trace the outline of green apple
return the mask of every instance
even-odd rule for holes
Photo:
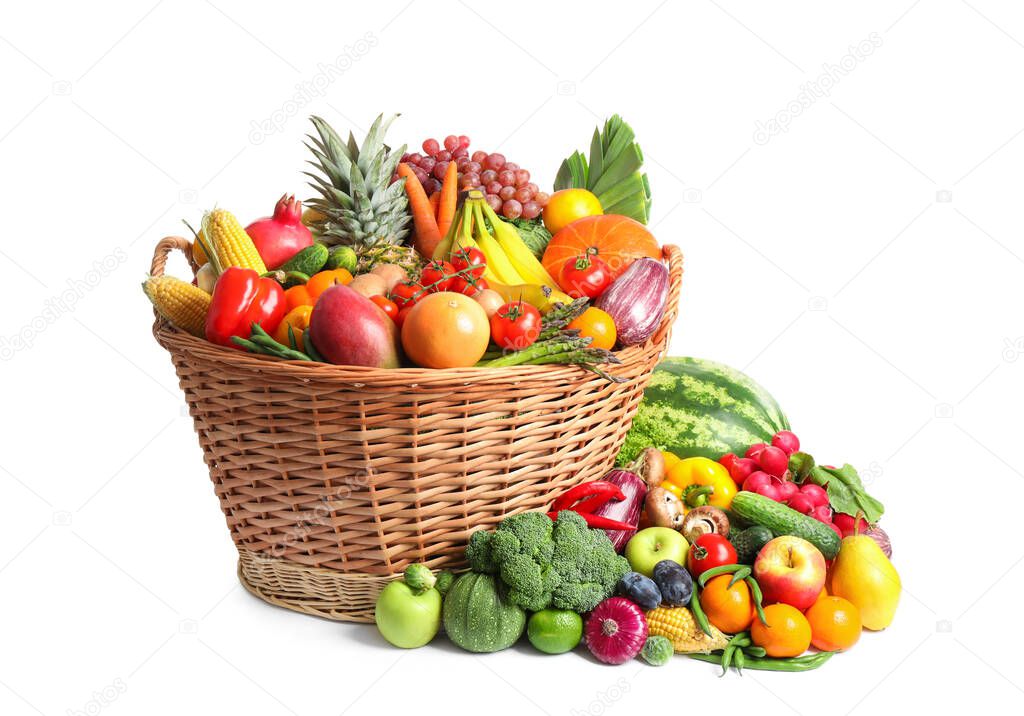
[[[649,527],[638,532],[630,539],[625,548],[625,555],[631,567],[635,571],[648,577],[652,577],[655,565],[662,560],[672,560],[685,565],[689,544],[683,535],[675,530],[667,527]]]
[[[409,587],[402,579],[387,584],[376,601],[375,620],[379,631],[386,640],[395,646],[403,648],[417,648],[429,643],[437,633],[440,627],[442,603],[442,596],[436,589],[430,588],[418,593]]]

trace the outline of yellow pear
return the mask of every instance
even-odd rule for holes
[[[831,594],[847,599],[857,607],[864,627],[873,630],[882,630],[891,624],[897,607],[901,591],[901,582],[898,573],[875,541],[870,536],[857,535],[843,538],[839,553],[832,567]]]

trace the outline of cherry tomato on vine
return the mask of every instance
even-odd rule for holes
[[[472,269],[462,276],[471,276],[478,279],[483,276],[486,265],[486,257],[482,251],[476,248],[470,247],[463,247],[451,255],[451,264],[456,271],[463,271],[467,269]]]
[[[392,289],[389,296],[399,309],[413,305],[419,301],[422,297],[423,287],[417,282],[406,280],[398,283]]]
[[[446,261],[437,260],[433,260],[426,265],[423,269],[420,276],[419,283],[431,293],[446,291],[449,289],[454,277],[455,269],[452,264]]]
[[[737,553],[729,540],[717,533],[707,533],[698,538],[690,547],[687,566],[692,575],[696,580],[703,572],[716,567],[737,563]]]
[[[515,301],[504,304],[492,315],[490,322],[492,339],[501,349],[516,350],[522,350],[533,344],[538,338],[541,328],[541,315],[537,308],[522,301]]]
[[[396,303],[381,295],[375,295],[369,298],[375,304],[382,309],[387,316],[393,320],[394,320],[399,312],[399,309]]]
[[[559,283],[563,290],[574,298],[597,298],[613,282],[612,274],[607,264],[597,256],[587,253],[567,260],[562,269],[559,279]]]
[[[398,327],[400,330],[406,318],[413,308],[413,303],[399,309],[396,315],[394,320],[397,327]]]
[[[455,276],[447,290],[451,292],[460,293],[471,297],[483,290],[489,288],[488,282],[482,278],[476,278],[471,281],[462,276]]]

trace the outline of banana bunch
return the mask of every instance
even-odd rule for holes
[[[557,303],[570,303],[573,299],[558,289],[558,285],[522,240],[515,227],[501,220],[485,200],[482,191],[472,190],[446,236],[438,245],[433,255],[433,259],[444,259],[461,248],[476,248],[484,254],[486,261],[484,276],[490,288],[496,291],[507,301],[524,300],[545,313]]]

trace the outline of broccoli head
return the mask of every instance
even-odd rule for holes
[[[616,582],[629,569],[626,560],[616,554],[612,544],[603,531],[590,529],[583,518],[575,512],[563,511],[554,522],[543,512],[524,512],[509,517],[502,521],[494,532],[477,532],[471,536],[466,554],[470,566],[474,571],[498,575],[507,588],[509,601],[529,611],[538,611],[550,606],[582,612],[588,611],[613,592]]]
[[[599,603],[613,593],[616,583],[630,568],[627,560],[616,552],[610,540],[603,530],[589,528],[583,517],[573,511],[561,511],[558,515],[553,528],[555,548],[551,566],[561,577],[560,583],[552,592],[552,603],[555,608],[571,610],[579,613],[590,611]]]

